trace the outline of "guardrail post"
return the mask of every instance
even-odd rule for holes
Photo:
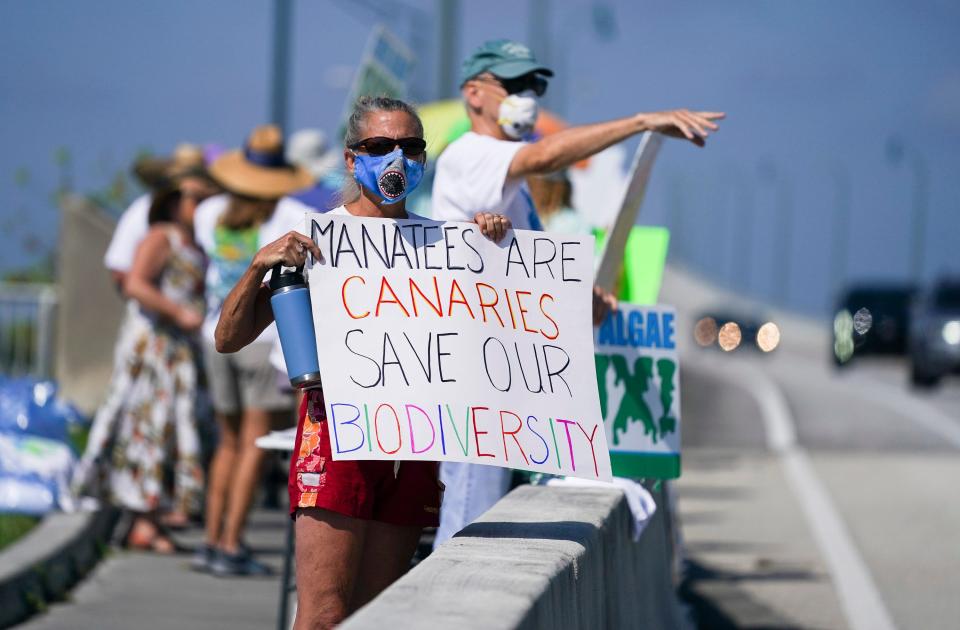
[[[35,344],[34,365],[34,375],[40,378],[51,378],[53,370],[53,355],[54,349],[53,336],[55,332],[55,312],[57,305],[57,295],[55,290],[51,288],[46,288],[39,294],[37,315],[34,339]]]

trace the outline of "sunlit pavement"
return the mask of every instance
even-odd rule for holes
[[[52,606],[48,612],[37,616],[22,627],[33,629],[75,630],[81,628],[108,630],[189,628],[250,630],[275,627],[279,592],[279,577],[255,578],[220,578],[188,570],[190,554],[165,557],[144,553],[115,550],[73,592],[68,601]],[[287,517],[285,510],[254,512],[246,539],[259,558],[277,571],[282,567],[283,543]],[[176,536],[178,541],[191,547],[202,541],[202,533],[197,528]]]
[[[844,628],[845,621],[827,569],[807,528],[800,508],[791,495],[776,456],[733,449],[685,449],[683,478],[679,485],[680,520],[686,548],[688,581],[683,594],[693,599],[693,605],[703,628],[744,627],[784,628],[797,627],[824,628]]]
[[[776,434],[784,427],[766,420],[757,403],[695,392],[684,393],[684,474],[678,484],[678,504],[689,563],[685,590],[706,627],[841,628],[845,627],[954,628],[960,615],[960,601],[954,589],[960,574],[960,449],[960,380],[948,378],[938,390],[917,392],[907,387],[907,371],[903,362],[887,360],[854,361],[849,368],[839,372],[829,363],[827,331],[791,318],[781,318],[782,346],[770,356],[753,351],[726,354],[717,349],[701,350],[690,341],[681,350],[685,367],[693,378],[699,373],[720,375],[723,382],[739,384],[756,396],[777,398],[795,436],[789,448],[778,447]],[[663,301],[679,306],[681,328],[691,331],[697,313],[728,300],[678,272],[669,274]],[[832,515],[811,508],[810,495],[823,499]],[[807,463],[804,469],[792,465],[798,456]]]

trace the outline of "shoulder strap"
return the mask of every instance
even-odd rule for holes
[[[183,236],[177,226],[173,225],[165,225],[165,231],[172,248],[179,251],[183,245]]]

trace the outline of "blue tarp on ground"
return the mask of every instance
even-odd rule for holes
[[[81,449],[89,423],[76,408],[58,397],[56,384],[51,381],[22,378],[11,379],[0,376],[0,512],[42,514],[51,510],[68,508],[73,499],[69,493],[69,478]]]
[[[89,426],[89,421],[71,404],[59,397],[56,382],[49,380],[41,380],[30,378],[8,378],[0,376],[0,431],[21,435],[28,435],[46,438],[60,442],[72,448],[78,456],[82,447],[78,440]]]

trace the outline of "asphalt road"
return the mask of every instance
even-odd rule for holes
[[[689,342],[682,347],[684,473],[678,484],[678,503],[688,562],[684,592],[703,628],[957,628],[960,600],[955,593],[960,573],[960,379],[947,380],[936,390],[916,391],[908,387],[906,367],[900,360],[863,360],[840,372],[828,361],[826,332],[811,323],[773,314],[783,331],[783,346],[768,356],[755,351],[702,350]],[[674,272],[665,284],[663,301],[679,306],[679,329],[690,331],[698,313],[731,299]]]

